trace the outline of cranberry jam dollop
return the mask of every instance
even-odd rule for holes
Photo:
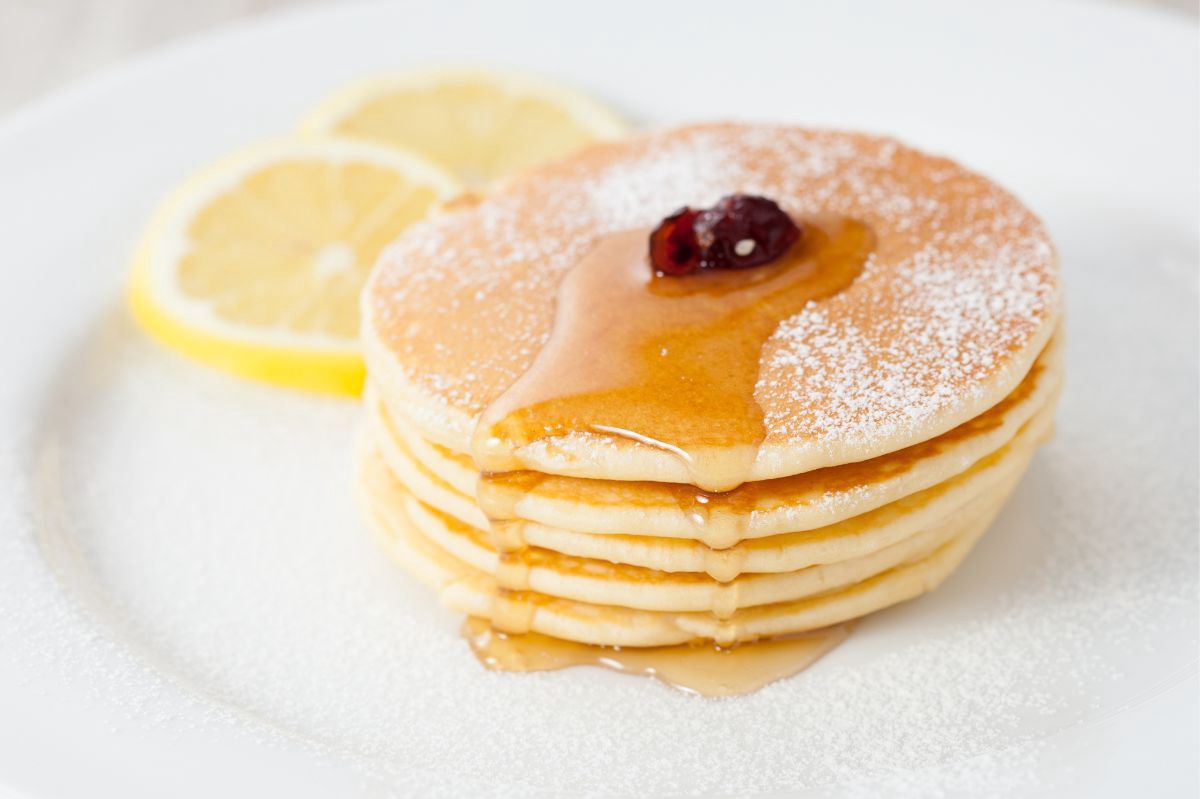
[[[764,265],[781,257],[802,235],[802,229],[771,198],[735,193],[723,198],[711,208],[695,210],[685,207],[665,218],[649,236],[649,256],[652,267],[663,275],[679,276],[706,269],[740,269]]]

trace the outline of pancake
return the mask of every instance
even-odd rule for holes
[[[1026,425],[1002,452],[995,453],[980,473],[986,476],[969,482],[976,489],[941,515],[930,514],[919,498],[885,507],[877,516],[802,534],[759,539],[782,559],[800,561],[805,553],[820,552],[820,559],[805,566],[772,573],[750,573],[719,580],[704,572],[679,572],[621,564],[609,556],[604,544],[615,545],[625,536],[596,536],[595,549],[599,557],[579,557],[535,544],[514,553],[499,551],[490,534],[434,509],[412,496],[398,480],[375,477],[373,502],[387,519],[403,516],[417,533],[465,564],[496,579],[498,588],[509,591],[529,591],[590,603],[662,611],[710,611],[719,618],[727,618],[736,609],[797,599],[854,583],[932,552],[957,534],[972,520],[994,513],[1020,477],[1053,420],[1049,412],[1045,411]],[[886,513],[895,520],[890,525],[881,519]]]
[[[493,517],[520,519],[554,528],[599,534],[638,534],[698,540],[711,548],[726,549],[748,539],[818,528],[863,514],[903,497],[942,483],[1008,443],[1018,429],[1058,394],[1062,372],[1061,335],[1046,348],[1017,389],[990,410],[939,437],[866,462],[826,468],[805,474],[745,485],[724,494],[710,495],[686,486],[659,483],[602,481],[517,472],[489,482],[486,487]],[[371,391],[367,402],[381,451],[395,473],[424,501],[466,523],[483,528],[490,523],[474,499],[479,472],[419,438],[409,425],[397,424]]]
[[[377,502],[397,487],[379,455],[369,452],[363,459],[363,481],[370,520],[385,540],[391,552],[405,568],[439,592],[443,604],[454,610],[501,624],[500,629],[537,633],[576,642],[604,646],[649,647],[688,643],[695,640],[711,640],[722,646],[824,628],[907,600],[934,588],[952,571],[991,522],[1004,497],[965,519],[947,540],[930,552],[846,587],[796,600],[740,609],[723,619],[711,612],[661,612],[565,599],[535,592],[501,592],[494,577],[457,558],[425,536],[404,510],[404,503]]]
[[[1004,446],[949,480],[862,515],[813,530],[762,537],[728,549],[712,549],[701,542],[632,534],[586,534],[529,522],[521,524],[521,544],[574,557],[624,564],[662,572],[688,572],[707,575],[720,582],[728,582],[741,574],[794,572],[814,565],[861,557],[893,544],[960,511],[963,506],[994,490],[998,483],[1019,478],[1052,420],[1052,402],[1030,421]],[[437,501],[440,494],[420,481],[406,482],[392,469],[392,459],[382,453],[389,446],[376,430],[368,429],[367,442],[377,449],[403,491],[416,494],[423,511],[409,511],[410,517],[423,515],[425,523],[417,522],[422,531],[457,557],[484,571],[493,571],[498,543],[484,525],[475,525],[441,508]],[[453,505],[470,505],[467,496],[455,496]],[[435,525],[442,533],[430,532]]]
[[[1060,308],[1055,255],[1042,224],[1007,191],[947,160],[920,153],[889,139],[850,133],[736,125],[705,125],[596,146],[573,158],[514,180],[478,206],[414,225],[383,254],[363,294],[363,348],[371,379],[390,403],[400,405],[424,438],[460,453],[471,451],[476,422],[531,366],[552,332],[559,282],[603,236],[651,224],[682,204],[702,205],[735,191],[767,195],[795,212],[833,212],[869,224],[876,242],[863,272],[847,289],[785,320],[763,345],[752,398],[763,414],[764,431],[745,481],[765,480],[874,458],[935,437],[979,415],[1014,390],[1050,337]],[[580,430],[525,443],[509,452],[507,469],[602,479],[693,483],[687,466],[669,451],[626,437]]]

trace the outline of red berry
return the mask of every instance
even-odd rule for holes
[[[748,268],[768,263],[783,255],[800,236],[800,229],[776,203],[768,198],[746,195],[730,195],[720,200],[714,207],[699,213],[694,225],[696,237],[702,251],[704,268]]]
[[[652,266],[661,273],[675,276],[688,274],[699,269],[733,269],[754,267],[774,261],[785,253],[801,236],[803,230],[773,201],[764,197],[737,194],[724,197],[713,208],[696,211],[685,207],[663,220],[650,236],[650,258]]]
[[[700,267],[701,261],[701,253],[696,238],[694,227],[697,212],[685,207],[663,220],[650,236],[650,259],[653,267],[664,274],[675,275],[685,275]]]

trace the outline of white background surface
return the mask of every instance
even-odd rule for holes
[[[160,54],[41,104],[0,129],[0,218],[5,226],[5,291],[0,294],[0,355],[6,377],[0,413],[0,785],[40,796],[501,794],[808,793],[815,795],[1193,796],[1196,792],[1196,472],[1197,52],[1194,27],[1119,7],[1007,4],[986,10],[961,4],[763,5],[764,21],[731,34],[726,3],[607,3],[602,13],[543,3],[331,10],[282,17]],[[456,621],[382,559],[358,522],[349,495],[348,449],[357,409],[240,383],[161,352],[132,330],[119,301],[126,256],[147,210],[180,175],[227,149],[285,129],[321,93],[372,67],[454,57],[525,66],[590,89],[648,125],[717,116],[776,119],[888,131],[994,174],[1044,215],[1061,248],[1068,289],[1069,377],[1057,432],[1001,519],[962,570],[934,595],[870,619],[853,639],[808,673],[739,701],[706,704],[644,682],[588,670],[529,676],[482,674],[453,632]]]
[[[269,12],[309,5],[328,4],[334,0],[103,0],[0,0],[0,115],[57,86],[126,57],[183,36],[192,35]],[[1091,0],[1166,9],[1195,19],[1200,4],[1193,0]]]

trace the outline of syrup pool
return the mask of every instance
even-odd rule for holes
[[[804,670],[843,641],[849,634],[853,625],[848,623],[806,633],[729,647],[719,647],[712,643],[640,648],[603,647],[577,643],[535,633],[509,634],[497,631],[488,620],[469,618],[463,624],[462,634],[481,663],[492,670],[523,672],[554,670],[575,666],[596,666],[623,673],[651,677],[686,692],[713,698],[747,694]]]

